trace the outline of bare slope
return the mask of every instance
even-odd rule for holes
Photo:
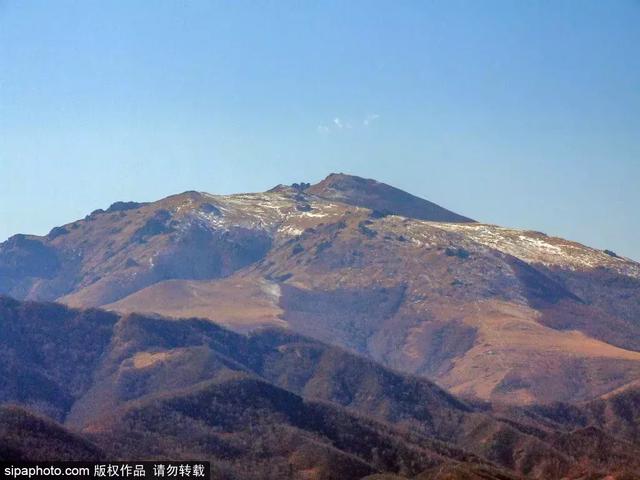
[[[376,181],[335,174],[316,185],[280,186],[266,193],[221,196],[190,192],[147,204],[119,203],[77,222],[53,230],[47,237],[16,236],[0,246],[0,290],[20,298],[56,299],[75,306],[103,306],[121,312],[156,312],[176,318],[194,316],[210,318],[242,332],[264,326],[283,326],[366,355],[396,369],[428,377],[464,396],[521,404],[536,402],[589,400],[639,379],[640,323],[640,265],[625,258],[537,232],[522,231],[476,223]]]
[[[543,236],[539,233],[510,231],[486,225],[481,227],[505,238],[500,250],[464,230],[469,227],[474,234],[479,227],[425,222],[394,216],[376,218],[367,210],[347,211],[295,236],[276,242],[265,258],[221,281],[160,282],[107,307],[120,311],[157,311],[174,317],[195,315],[213,318],[239,331],[266,325],[281,325],[328,342],[340,344],[398,369],[427,376],[457,393],[479,398],[519,403],[583,400],[593,398],[639,378],[640,327],[635,321],[640,290],[637,264],[573,243]],[[552,246],[567,253],[548,253]]]
[[[590,473],[602,476],[637,466],[638,448],[586,423],[575,426],[575,431],[540,414],[523,419],[501,419],[488,410],[461,401],[425,379],[404,375],[343,350],[281,329],[266,329],[244,337],[205,320],[173,320],[136,315],[120,317],[102,312],[106,342],[75,341],[85,335],[74,320],[87,318],[88,313],[51,304],[21,303],[5,299],[0,351],[14,366],[5,373],[10,384],[35,369],[41,379],[33,382],[48,387],[35,397],[22,397],[23,390],[5,392],[4,402],[20,403],[63,420],[67,427],[91,439],[110,458],[209,458],[226,473],[219,478],[246,478],[247,471],[261,472],[261,478],[282,478],[282,472],[290,472],[294,478],[358,478],[372,473],[392,472],[407,478],[426,478],[437,472],[486,472],[486,478],[513,478],[523,474],[536,479],[581,478]],[[5,434],[15,452],[16,438],[41,442],[42,431],[52,430],[51,442],[42,442],[43,448],[89,448],[86,441],[53,425],[21,420]],[[50,322],[57,327],[46,335],[23,336]],[[76,358],[99,357],[98,362],[66,360],[71,353]],[[31,348],[22,348],[27,339]],[[56,340],[69,338],[68,344]]]
[[[374,180],[343,174],[330,174],[326,179],[303,190],[306,192],[331,201],[335,201],[373,210],[382,214],[390,214],[423,220],[443,222],[473,222],[473,220],[448,210],[424,199],[415,196],[396,188]]]

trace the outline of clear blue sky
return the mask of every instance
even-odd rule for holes
[[[118,200],[151,200],[190,189],[221,193],[264,190],[278,183],[319,180],[334,170],[382,180],[481,221],[544,231],[640,259],[640,0],[587,1],[318,1],[36,1],[0,0],[0,240],[18,232],[39,234]]]

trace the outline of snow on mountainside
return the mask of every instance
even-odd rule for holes
[[[540,232],[518,230],[485,224],[439,224],[438,227],[448,231],[457,232],[479,243],[508,254],[530,263],[540,264],[550,267],[560,267],[574,269],[584,269],[607,268],[624,275],[640,279],[640,264],[629,259],[620,257],[570,241],[555,237],[550,237]]]
[[[640,379],[640,265],[573,242],[540,234],[478,223],[377,181],[332,174],[317,185],[279,186],[267,192],[227,195],[187,192],[147,204],[119,203],[55,230],[45,237],[18,235],[0,245],[0,291],[20,299],[55,300],[79,307],[101,306],[120,312],[153,312],[177,318],[195,316],[212,319],[242,332],[273,324],[357,351],[398,370],[428,376],[460,395],[520,403],[560,400],[587,400]],[[571,371],[583,372],[570,382],[563,381]]]
[[[198,194],[204,198],[208,199],[215,208],[215,212],[207,211],[206,204],[198,206],[191,194],[169,208],[176,217],[183,213],[186,221],[180,224],[180,230],[186,230],[193,221],[213,230],[226,230],[233,228],[262,229],[275,237],[281,235],[287,237],[300,235],[308,228],[320,222],[329,222],[338,218],[348,209],[340,202],[333,203],[315,195],[299,193],[287,187],[283,187],[264,193],[224,195],[215,195],[204,192]],[[494,225],[471,222],[460,223],[425,220],[434,226],[450,232],[458,233],[470,240],[510,255],[530,263],[574,269],[608,268],[627,276],[640,278],[640,264],[626,258],[616,256],[575,242],[533,231],[507,228]],[[420,230],[420,219],[413,219],[416,225],[410,226],[409,230]],[[420,242],[416,237],[410,237],[414,241]],[[361,207],[351,206],[356,209]]]
[[[290,189],[279,189],[279,190],[256,194],[216,195],[205,193],[201,194],[220,210],[220,214],[204,213],[199,211],[195,214],[207,223],[210,227],[218,229],[227,229],[233,227],[239,227],[264,230],[275,236],[279,234],[287,236],[302,234],[302,230],[289,224],[303,225],[307,223],[313,225],[320,219],[330,220],[334,217],[343,213],[345,209],[344,205],[340,205],[300,194]]]

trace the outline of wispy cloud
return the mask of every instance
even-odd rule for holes
[[[363,126],[367,127],[380,118],[379,114],[374,113],[368,115],[364,118],[362,122]]]
[[[321,124],[317,126],[317,133],[325,135],[335,132],[354,129],[352,121],[336,116],[330,122]],[[361,122],[356,121],[355,125],[357,130],[358,124],[365,128],[369,127],[374,122],[380,118],[380,114],[372,113],[374,114],[369,114],[364,117]]]
[[[333,124],[335,128],[340,129],[350,129],[352,128],[350,123],[341,119],[342,118],[336,117],[333,120]]]

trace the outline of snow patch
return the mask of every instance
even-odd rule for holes
[[[281,296],[281,287],[277,283],[273,283],[265,281],[261,283],[260,288],[262,292],[269,296],[272,301],[278,302]]]
[[[278,232],[289,236],[301,236],[304,231],[304,229],[288,225],[289,226],[284,226],[279,229]]]
[[[529,263],[537,263],[549,266],[560,266],[564,268],[575,270],[579,269],[608,268],[621,274],[633,277],[640,278],[640,264],[630,260],[611,257],[603,252],[577,243],[554,237],[548,237],[541,233],[517,230],[486,224],[451,224],[430,222],[431,225],[446,231],[459,233],[476,242],[509,255],[516,257]]]

